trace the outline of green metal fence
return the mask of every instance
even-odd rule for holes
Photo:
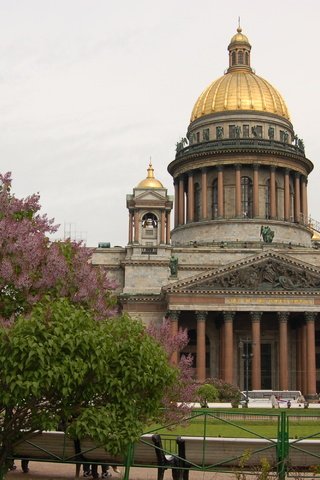
[[[304,414],[288,410],[277,412],[273,410],[268,413],[257,413],[240,409],[222,410],[198,409],[190,412],[179,425],[170,424],[154,426],[144,433],[138,442],[130,444],[125,454],[114,457],[106,452],[103,446],[94,444],[89,438],[74,442],[62,432],[44,432],[26,440],[15,448],[12,458],[75,464],[90,463],[117,465],[125,467],[123,480],[129,480],[131,467],[136,467],[153,469],[158,468],[158,479],[163,478],[164,469],[172,469],[172,475],[175,480],[188,480],[189,472],[193,471],[208,472],[232,472],[239,478],[239,474],[246,475],[265,473],[264,478],[278,478],[282,480],[289,478],[320,478],[320,415],[312,413]],[[160,442],[156,444],[154,434]],[[170,462],[166,459],[170,454]]]

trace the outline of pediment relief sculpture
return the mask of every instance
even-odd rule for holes
[[[186,287],[186,290],[243,290],[258,291],[281,290],[293,291],[310,290],[320,290],[320,275],[305,268],[300,268],[271,259],[267,259],[263,261],[249,266],[232,269],[227,273],[219,274],[212,278],[207,278],[206,281]]]

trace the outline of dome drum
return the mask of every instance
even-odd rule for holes
[[[190,145],[212,140],[239,139],[262,139],[273,140],[289,144],[293,144],[296,140],[292,124],[286,119],[273,115],[257,112],[255,113],[243,111],[244,112],[232,112],[213,115],[209,115],[200,118],[191,123],[188,129],[187,135]]]
[[[176,228],[172,237],[172,246],[189,246],[196,243],[198,246],[215,244],[219,245],[224,244],[229,244],[229,247],[235,246],[240,243],[248,242],[253,245],[254,243],[263,245],[263,241],[260,235],[261,229],[266,223],[262,220],[258,221],[242,219],[231,219],[233,220],[204,221],[200,223],[192,223]],[[278,244],[287,244],[288,247],[295,246],[311,246],[311,241],[312,233],[306,226],[293,224],[288,225],[280,222],[269,222],[268,224],[274,233],[274,237],[272,245],[274,247]]]

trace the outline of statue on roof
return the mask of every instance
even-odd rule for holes
[[[274,233],[269,226],[261,226],[260,232],[260,236],[262,236],[264,242],[267,243],[272,243],[274,237]]]

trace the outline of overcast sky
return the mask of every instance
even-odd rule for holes
[[[167,172],[167,164],[174,159],[176,142],[185,135],[194,103],[204,88],[223,73],[228,65],[227,47],[241,16],[241,25],[252,46],[251,61],[256,73],[271,82],[285,98],[296,133],[304,139],[307,157],[316,165],[309,179],[309,209],[312,216],[320,221],[319,197],[320,173],[320,91],[319,42],[320,2],[316,0],[215,1],[162,0],[0,0],[0,157],[2,172],[12,171],[13,191],[20,197],[39,192],[44,213],[61,225],[59,237],[71,230],[79,238],[84,238],[89,246],[95,246],[102,241],[110,241],[112,245],[126,245],[128,228],[126,196],[145,177],[150,155],[158,179],[173,193],[172,179]]]

